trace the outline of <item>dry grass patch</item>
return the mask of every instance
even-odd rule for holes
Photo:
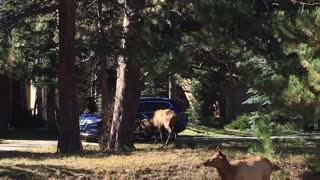
[[[52,179],[218,179],[218,175],[215,169],[199,165],[212,155],[216,145],[211,145],[192,148],[182,148],[178,149],[173,146],[162,148],[158,145],[150,144],[137,144],[137,151],[122,153],[101,153],[96,146],[85,146],[85,152],[75,155],[61,155],[55,154],[55,149],[50,148],[38,149],[33,149],[26,151],[0,151],[0,178],[5,179],[48,179],[49,176]],[[278,155],[270,159],[280,166],[281,170],[274,173],[273,179],[283,179],[287,178],[294,179],[304,179],[301,177],[316,177],[320,179],[318,175],[320,164],[320,152],[318,152],[319,147],[315,145],[306,151],[305,146],[300,146],[290,147],[279,144],[277,148]],[[250,143],[221,143],[222,148],[229,159],[241,159],[251,156],[247,153],[248,148],[253,145]]]

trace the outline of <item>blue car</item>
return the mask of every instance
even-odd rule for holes
[[[80,134],[81,138],[88,140],[96,140],[100,137],[102,130],[102,119],[101,114],[84,114],[79,117]]]
[[[178,133],[186,129],[187,124],[187,120],[186,116],[184,112],[181,108],[176,102],[172,100],[167,98],[153,97],[141,97],[139,100],[139,105],[138,110],[136,116],[137,121],[140,121],[145,118],[150,119],[153,117],[153,112],[160,109],[170,109],[174,111],[178,116],[178,120],[175,128],[175,132]],[[102,130],[102,122],[100,114],[84,114],[79,117],[80,130],[80,134],[83,139],[92,140],[97,140],[101,136]],[[141,133],[138,129],[134,133]]]

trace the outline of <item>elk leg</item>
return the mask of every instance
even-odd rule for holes
[[[161,133],[162,129],[161,127],[159,128],[158,129],[159,133],[162,144],[164,143],[163,140],[162,131]]]
[[[168,134],[168,136],[165,144],[167,145],[171,136],[171,133],[172,131],[170,127],[167,128]]]
[[[173,139],[174,140],[176,140],[177,136],[178,136],[176,132],[173,130],[172,129]]]

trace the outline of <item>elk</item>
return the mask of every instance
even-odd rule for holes
[[[146,120],[142,120],[141,125],[142,130],[147,134],[149,134],[153,131],[158,130],[160,135],[160,138],[163,144],[162,130],[164,128],[167,132],[168,133],[167,138],[165,145],[167,145],[169,141],[171,135],[173,131],[176,124],[177,118],[177,114],[173,111],[169,109],[164,109],[162,110],[157,110],[155,111],[152,119],[150,120],[144,119]]]
[[[212,158],[204,162],[203,165],[207,166],[214,167],[217,169],[220,176],[222,180],[270,180],[271,174],[273,170],[277,170],[279,168],[275,166],[268,160],[268,159],[262,156],[257,156],[253,157],[243,160],[234,160],[229,162],[224,154],[219,150],[219,151],[214,154]]]

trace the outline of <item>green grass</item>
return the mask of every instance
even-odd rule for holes
[[[192,128],[187,128],[187,129],[180,133],[179,134],[179,135],[188,136],[199,136],[216,137],[229,137],[230,135],[223,134],[212,131],[208,131]]]
[[[196,137],[196,136],[215,137],[250,137],[254,136],[251,130],[235,130],[226,128],[222,129],[210,128],[211,127],[201,126],[192,126],[194,127],[189,127],[185,130],[183,132],[179,133],[179,135]],[[287,130],[283,131],[276,131],[272,133],[272,136],[288,136],[297,134],[299,131],[290,130]]]
[[[251,134],[246,132],[240,131],[231,130],[225,129],[219,129],[211,128],[203,126],[198,126],[194,127],[189,127],[185,130],[183,132],[179,133],[179,135],[188,136],[197,136],[216,137],[232,137],[239,136],[243,137],[247,136],[251,136]]]

